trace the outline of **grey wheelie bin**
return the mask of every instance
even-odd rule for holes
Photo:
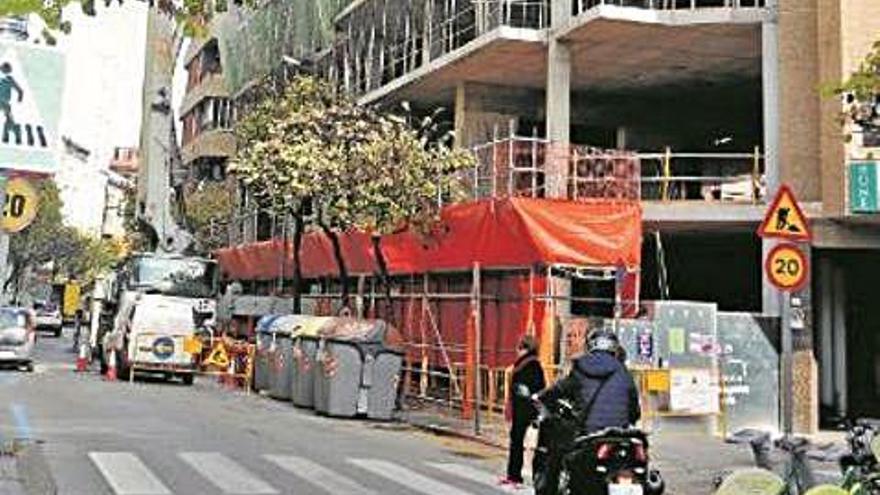
[[[333,319],[328,317],[313,317],[303,322],[293,341],[293,349],[294,371],[292,379],[291,395],[293,404],[299,407],[310,408],[314,407],[314,384],[316,357],[318,349],[321,329]]]
[[[363,415],[375,419],[390,419],[395,407],[398,380],[404,356],[400,350],[400,334],[382,320],[356,320],[339,318],[323,330],[317,357],[317,372],[315,378],[315,411],[331,416],[348,417]]]
[[[269,386],[269,364],[268,353],[271,345],[274,339],[271,330],[272,324],[280,317],[277,315],[268,315],[259,319],[256,326],[256,342],[255,357],[253,375],[253,389],[256,391],[268,390]]]
[[[274,322],[271,328],[274,339],[274,344],[270,346],[267,356],[269,373],[268,374],[268,392],[271,397],[281,400],[291,400],[291,383],[293,375],[293,354],[292,339],[307,316],[297,315],[288,315],[279,318]]]

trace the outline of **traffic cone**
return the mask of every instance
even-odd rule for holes
[[[109,353],[108,360],[108,365],[106,377],[106,380],[111,381],[117,381],[117,367],[116,350],[111,349]]]
[[[76,363],[76,372],[83,372],[87,371],[88,363],[88,356],[87,358],[88,350],[88,344],[82,342],[79,347],[78,357]]]

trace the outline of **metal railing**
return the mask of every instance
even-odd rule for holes
[[[706,8],[765,8],[767,0],[571,0],[573,14],[579,15],[597,7],[607,5],[611,6],[628,7],[656,10],[694,10]]]
[[[425,65],[432,60],[447,54],[502,26],[540,30],[549,27],[549,0],[481,0],[457,3],[446,0],[423,0],[410,3],[406,9],[397,2],[380,3],[373,1],[365,2],[338,22],[339,40],[330,52],[322,54],[319,65],[323,74],[339,81],[346,90],[357,96],[376,89]],[[382,15],[369,15],[376,11],[382,11]]]
[[[573,200],[596,198],[653,201],[762,202],[766,193],[764,158],[757,146],[751,153],[721,153],[717,152],[685,153],[674,152],[668,148],[662,152],[649,153],[602,149],[586,146],[569,146],[560,157],[553,156],[551,143],[542,138],[513,136],[492,141],[472,148],[476,158],[475,166],[464,174],[463,180],[472,199],[512,196],[545,197],[547,184],[555,173],[565,173],[566,196]],[[554,158],[568,162],[551,169],[559,172],[552,172],[548,162]]]

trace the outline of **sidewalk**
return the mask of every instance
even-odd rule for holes
[[[666,481],[666,495],[704,495],[712,493],[714,479],[723,473],[737,469],[754,467],[749,447],[726,444],[717,438],[702,434],[665,431],[661,430],[650,435],[651,447],[650,451],[654,466],[659,469]],[[421,404],[417,408],[411,407],[401,414],[401,419],[412,426],[438,434],[468,439],[498,449],[499,457],[493,466],[500,475],[504,469],[503,462],[507,439],[507,428],[500,415],[495,414],[492,419],[482,418],[480,436],[474,435],[474,421],[462,419],[454,410],[450,415],[447,408]],[[816,443],[839,442],[843,437],[838,433],[823,432],[813,438]],[[815,468],[831,474],[837,470],[835,465],[819,465]],[[527,453],[527,476],[531,458]],[[527,449],[529,440],[527,436]]]

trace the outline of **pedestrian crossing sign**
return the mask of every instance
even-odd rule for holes
[[[56,169],[64,79],[64,57],[55,48],[12,41],[1,41],[0,46],[0,168],[40,174],[53,174]]]
[[[768,209],[765,217],[758,231],[758,235],[763,238],[778,238],[793,241],[809,241],[812,237],[807,218],[796,199],[791,189],[784,184],[779,190],[774,200]]]

